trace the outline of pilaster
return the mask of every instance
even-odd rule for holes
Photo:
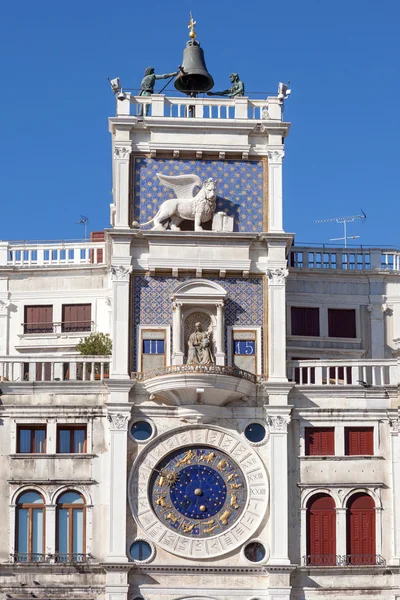
[[[369,304],[367,308],[370,314],[371,324],[371,358],[381,359],[385,357],[384,350],[385,346],[384,321],[384,306],[382,303],[382,297],[379,297],[379,301]]]
[[[268,372],[269,380],[273,380],[287,382],[286,365],[286,279],[288,275],[288,269],[284,266],[282,267],[267,268],[268,286]]]
[[[128,577],[129,572],[127,567],[118,568],[116,567],[111,570],[107,570],[106,577],[105,600],[127,600],[129,588]]]
[[[112,359],[111,378],[124,379],[129,379],[128,369],[129,357],[129,325],[130,303],[130,275],[132,271],[131,261],[131,257],[126,257],[123,262],[119,261],[111,266],[112,282],[113,308],[113,323],[112,332],[113,346]]]
[[[7,355],[9,352],[8,344],[9,342],[9,315],[10,301],[7,299],[1,299],[0,302],[0,355]]]
[[[279,232],[283,231],[282,192],[282,166],[284,154],[283,149],[277,149],[268,151],[268,209],[269,213],[268,228],[270,232]]]
[[[291,407],[274,407],[266,406],[266,418],[270,435],[269,444],[270,448],[269,459],[270,487],[270,556],[268,564],[277,565],[285,565],[290,563],[288,548],[288,467],[287,432],[287,428],[291,419],[290,415]]]
[[[390,426],[390,437],[392,468],[392,484],[391,489],[392,495],[393,517],[392,525],[393,539],[393,554],[392,563],[400,565],[400,495],[398,491],[400,484],[400,418],[396,418],[389,422]]]
[[[130,141],[115,142],[114,148],[113,165],[113,178],[114,182],[113,195],[115,210],[115,219],[114,226],[118,228],[124,228],[129,229],[129,174],[130,156],[132,149]]]
[[[183,365],[183,360],[184,354],[182,350],[182,303],[175,301],[173,304],[173,346],[172,365]]]

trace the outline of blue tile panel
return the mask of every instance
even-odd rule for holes
[[[134,369],[136,369],[136,331],[138,325],[172,325],[173,319],[172,302],[171,297],[178,286],[185,281],[193,279],[192,277],[180,277],[176,278],[159,276],[152,277],[148,276],[135,275],[133,286],[133,317],[134,333],[133,337],[134,349]],[[264,326],[264,282],[262,277],[255,277],[246,279],[230,277],[228,278],[212,278],[208,280],[219,284],[228,292],[225,301],[225,326]]]
[[[221,160],[214,161],[208,160],[202,160],[143,158],[134,157],[134,220],[144,223],[151,219],[157,212],[163,201],[174,197],[174,192],[161,184],[156,176],[156,172],[171,176],[187,174],[197,174],[203,181],[210,177],[218,179],[216,211],[224,211],[229,215],[234,217],[234,231],[245,232],[263,232],[264,199],[266,195],[264,188],[263,161]],[[152,224],[144,228],[150,229]]]

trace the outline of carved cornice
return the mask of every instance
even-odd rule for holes
[[[267,275],[269,282],[270,285],[285,285],[285,281],[289,273],[288,269],[285,267],[279,267],[277,268],[267,269]]]
[[[132,147],[122,146],[115,146],[114,149],[114,158],[123,160],[124,159],[128,159],[132,151]]]
[[[119,265],[117,266],[111,266],[111,270],[112,276],[113,281],[125,281],[129,282],[130,278],[130,275],[132,271],[132,267],[131,265],[127,266]]]

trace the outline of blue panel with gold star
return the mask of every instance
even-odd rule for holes
[[[264,182],[264,164],[262,160],[253,161],[233,160],[198,160],[150,158],[134,157],[134,220],[144,223],[154,217],[163,201],[174,197],[174,191],[164,187],[157,178],[156,173],[172,176],[188,174],[197,174],[203,181],[210,177],[218,179],[216,212],[223,211],[234,218],[234,231],[245,232],[260,232],[265,229],[264,224],[266,213]],[[152,224],[144,228],[150,229]]]
[[[171,453],[157,465],[151,477],[149,493],[153,509],[157,516],[166,526],[180,534],[187,537],[204,538],[222,533],[236,521],[245,507],[247,495],[246,483],[242,472],[235,462],[226,454],[212,447],[196,446],[177,450]]]

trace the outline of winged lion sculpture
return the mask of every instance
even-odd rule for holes
[[[211,219],[215,211],[216,205],[216,188],[217,182],[211,178],[207,179],[203,184],[200,178],[196,175],[192,174],[176,176],[168,176],[157,172],[158,179],[165,187],[173,189],[176,195],[176,198],[166,200],[161,205],[157,213],[152,219],[145,223],[141,224],[142,227],[153,222],[152,230],[162,230],[170,228],[171,230],[180,231],[179,224],[184,220],[190,220],[194,221],[194,227],[195,231],[203,231],[201,224]],[[195,187],[201,187],[200,191],[193,197]]]

